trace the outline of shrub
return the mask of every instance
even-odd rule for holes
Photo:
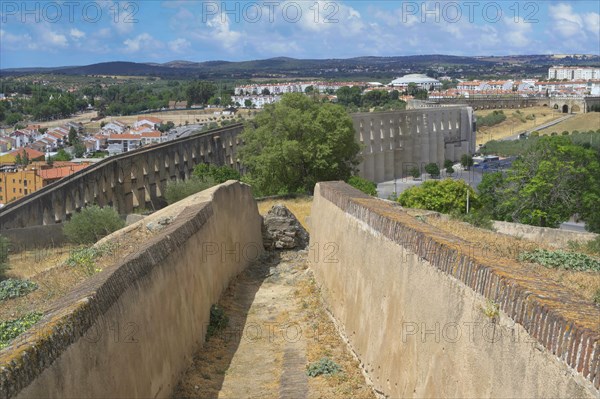
[[[29,293],[34,291],[38,288],[38,284],[34,282],[28,280],[12,279],[8,279],[0,282],[0,301],[8,299],[11,299],[27,295]]]
[[[317,362],[312,363],[307,366],[307,375],[311,377],[315,377],[321,375],[331,375],[339,373],[341,371],[341,367],[336,363],[327,357],[323,357]]]
[[[594,258],[584,254],[568,252],[560,250],[554,251],[550,251],[542,249],[536,249],[536,250],[523,253],[519,255],[519,260],[533,262],[549,268],[556,268],[569,270],[588,271],[600,271],[600,261]]]
[[[215,185],[214,180],[210,177],[208,177],[204,180],[194,176],[193,176],[187,180],[179,181],[168,181],[165,192],[165,198],[169,204],[172,204],[194,194],[205,190]]]
[[[206,340],[213,336],[219,331],[227,327],[229,320],[223,309],[217,305],[212,305],[210,311],[210,321],[207,330]]]
[[[412,167],[408,172],[409,175],[411,176],[415,179],[419,178],[421,175],[420,169],[417,167]]]
[[[10,241],[5,237],[0,235],[0,280],[4,279],[6,271],[9,269],[9,259]]]
[[[454,170],[452,166],[447,166],[445,170],[448,175],[452,175],[454,172]]]
[[[4,321],[0,322],[0,349],[5,348],[10,342],[12,340],[24,332],[32,326],[42,318],[42,314],[38,312],[31,312],[20,318]]]
[[[83,270],[85,274],[89,276],[94,274],[100,271],[100,269],[96,268],[96,259],[103,254],[102,248],[90,247],[85,247],[83,248],[78,248],[71,251],[66,261],[67,265],[79,268]]]
[[[469,213],[465,213],[453,212],[452,217],[456,219],[470,224],[476,227],[494,231],[493,222],[491,216],[487,213],[481,210],[474,210]]]
[[[101,208],[97,205],[93,205],[85,208],[80,212],[74,215],[69,222],[65,223],[63,230],[65,235],[69,241],[78,244],[89,244],[94,243],[105,236],[124,227],[125,223],[114,209],[110,207]]]
[[[599,305],[600,305],[600,289],[597,289],[595,292],[593,299],[593,302]]]
[[[472,209],[477,209],[479,204],[478,198],[474,190],[462,180],[445,179],[441,181],[427,181],[419,186],[412,187],[405,191],[398,197],[398,201],[402,206],[411,208],[424,209],[445,213],[466,213],[467,190],[469,193],[470,205]]]
[[[595,239],[590,241],[586,243],[586,247],[589,252],[597,254],[600,254],[600,235],[595,238]]]
[[[430,163],[425,166],[425,170],[430,176],[434,178],[439,176],[440,174],[440,170],[437,164],[435,163]]]
[[[377,196],[377,185],[373,182],[358,176],[353,176],[348,179],[347,183],[353,187],[356,188],[366,194],[373,196]]]
[[[228,166],[216,166],[209,164],[198,164],[194,169],[193,176],[198,178],[203,181],[208,181],[211,179],[216,184],[221,184],[229,180],[240,180],[241,178],[240,173],[234,169]]]
[[[474,163],[473,158],[471,155],[467,154],[463,154],[461,157],[461,164],[467,171]]]
[[[444,168],[446,168],[446,169],[450,167],[450,168],[452,167],[454,163],[450,160],[446,159],[444,162]]]
[[[502,122],[506,120],[506,116],[503,111],[497,111],[497,110],[483,117],[478,118],[477,121],[477,125],[480,126],[493,126]],[[522,117],[520,119],[524,121],[524,117],[520,116]]]

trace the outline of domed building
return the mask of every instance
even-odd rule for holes
[[[428,90],[442,88],[442,83],[436,79],[427,76],[423,74],[410,74],[394,79],[389,85],[389,86],[402,89],[406,89],[411,82],[417,85],[417,87]]]

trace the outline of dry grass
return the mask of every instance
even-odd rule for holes
[[[299,197],[292,199],[272,199],[262,200],[258,202],[258,207],[260,215],[265,215],[275,204],[283,204],[293,213],[307,231],[309,231],[309,220],[312,204],[312,197]]]
[[[310,335],[307,341],[307,360],[309,364],[326,357],[332,360],[341,367],[342,372],[334,375],[309,378],[309,391],[317,398],[348,398],[369,399],[375,397],[373,391],[365,382],[364,377],[360,371],[360,365],[357,359],[352,355],[347,346],[340,336],[334,324],[325,311],[325,306],[322,301],[320,292],[311,273],[308,277],[299,283],[295,294],[299,301],[299,305],[304,317],[303,321]]]
[[[591,113],[579,114],[574,116],[564,121],[540,131],[541,134],[550,134],[555,131],[559,134],[565,130],[570,132],[577,130],[581,132],[584,131],[594,130],[600,129],[600,113],[596,112],[589,112]]]
[[[58,248],[53,252],[38,260],[31,251],[26,253],[11,256],[11,269],[8,276],[18,278],[27,278],[38,284],[38,289],[23,297],[0,301],[0,320],[6,320],[21,317],[30,312],[35,311],[45,312],[54,301],[67,294],[73,287],[86,279],[86,275],[82,270],[68,266],[64,262],[68,254],[68,249]],[[20,266],[26,265],[29,261],[29,266],[23,269],[19,269]]]
[[[540,248],[554,251],[554,248],[530,241],[478,228],[462,222],[432,216],[423,218],[429,224],[472,243],[474,248],[481,253],[511,259],[517,261],[520,253]],[[573,294],[581,296],[587,300],[593,300],[595,292],[600,289],[600,273],[591,271],[572,271],[547,268],[537,264],[523,262],[519,262],[525,269],[532,272],[540,277],[540,279],[553,281],[571,290]]]
[[[504,109],[502,110],[507,117],[507,119],[501,123],[490,127],[478,127],[476,140],[477,144],[484,144],[489,141],[493,140],[497,140],[517,134],[523,131],[532,129],[547,122],[560,118],[565,115],[546,107],[533,107],[520,109],[523,117],[534,114],[536,119],[523,122],[516,114],[517,109]],[[477,117],[481,117],[491,113],[495,110],[479,110],[474,112]]]
[[[69,122],[80,122],[84,124],[89,123],[91,119],[97,117],[97,111],[89,111],[69,118],[50,121],[42,122],[33,122],[30,124],[39,125],[42,127],[54,127],[61,126]]]

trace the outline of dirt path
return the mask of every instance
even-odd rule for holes
[[[264,260],[248,268],[231,284],[219,303],[229,318],[228,327],[214,336],[193,357],[193,364],[182,378],[173,397],[220,398],[329,398],[336,397],[375,398],[359,370],[358,364],[338,334],[323,308],[318,290],[306,265],[307,251],[287,251],[267,254]],[[326,356],[342,367],[343,372],[330,376],[307,377],[307,365]]]

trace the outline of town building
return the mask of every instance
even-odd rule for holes
[[[90,164],[78,164],[67,162],[56,162],[56,164],[50,165],[44,162],[34,162],[24,168],[17,168],[13,166],[0,168],[0,204],[3,205],[34,192],[54,182],[59,180],[87,167]]]
[[[436,79],[427,76],[423,74],[409,74],[395,79],[388,85],[390,86],[404,91],[408,88],[411,83],[416,85],[419,88],[429,90],[437,89],[442,87],[442,83]]]
[[[567,67],[563,66],[554,66],[549,68],[548,75],[548,79],[554,79],[561,80],[565,79],[570,80],[589,80],[600,79],[600,67],[585,67],[571,66]]]

